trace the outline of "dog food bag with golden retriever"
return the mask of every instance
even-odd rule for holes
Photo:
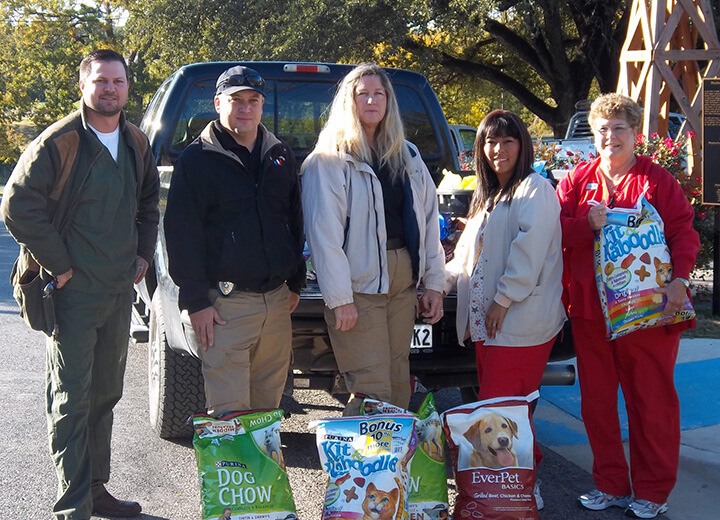
[[[433,393],[429,392],[421,404],[417,413],[416,427],[418,446],[409,463],[408,498],[408,512],[411,520],[438,520],[447,518],[449,512],[447,479],[444,452],[444,436],[441,420],[436,408]],[[362,412],[366,415],[377,413],[404,413],[406,411],[389,403],[366,398],[363,402]]]
[[[443,424],[453,464],[458,493],[453,514],[454,520],[537,520],[538,516],[533,490],[536,478],[534,464],[533,444],[534,434],[532,429],[529,403],[540,395],[537,391],[525,397],[508,397],[491,399],[456,407],[443,413]]]
[[[309,427],[316,430],[316,439],[321,465],[328,476],[322,519],[365,520],[403,520],[408,518],[407,497],[408,463],[416,448],[415,418],[410,414],[379,414],[381,415],[332,418],[312,422]]]
[[[280,435],[280,424],[284,411],[277,409],[265,411],[235,412],[218,419],[204,415],[197,415],[192,419],[195,432],[193,442],[197,460],[202,499],[202,520],[210,520],[230,518],[234,520],[283,520],[296,518],[296,510],[281,450]]]
[[[673,316],[663,317],[662,313],[666,303],[665,287],[672,279],[672,267],[669,250],[664,235],[664,224],[658,212],[641,194],[634,208],[608,208],[607,213],[607,224],[595,234],[594,252],[596,281],[605,319],[608,339],[615,339],[638,329],[671,324],[694,318],[696,314],[688,297],[682,310]]]

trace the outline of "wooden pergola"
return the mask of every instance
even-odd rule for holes
[[[712,16],[709,0],[633,0],[627,36],[620,55],[620,72],[617,90],[642,104],[644,108],[643,134],[648,135],[654,131],[666,136],[668,129],[668,117],[671,107],[685,115],[686,120],[681,131],[691,130],[700,136],[702,105],[702,79],[717,77],[720,69],[720,44]],[[699,142],[692,143],[696,150]]]

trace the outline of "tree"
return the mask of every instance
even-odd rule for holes
[[[417,55],[424,55],[426,63],[445,84],[452,73],[463,78],[473,78],[491,83],[495,89],[518,100],[524,107],[551,126],[557,136],[562,135],[578,100],[587,98],[594,82],[601,92],[614,91],[617,79],[619,49],[625,37],[630,5],[629,0],[505,0],[481,3],[470,1],[429,0],[427,16],[397,44]],[[440,32],[450,36],[431,37]]]
[[[191,0],[180,5],[159,0],[146,0],[133,3],[127,29],[136,47],[145,48],[147,61],[159,60],[166,72],[185,62],[215,59],[267,59],[352,62],[373,59],[386,63],[398,63],[424,72],[432,78],[434,84],[458,87],[470,85],[481,92],[503,93],[505,104],[513,105],[510,97],[548,123],[556,134],[561,134],[578,100],[586,98],[594,81],[602,92],[614,90],[617,78],[619,49],[624,39],[628,20],[629,0],[415,0],[295,0]]]
[[[0,96],[0,162],[14,163],[30,138],[51,123],[75,109],[79,98],[78,79],[78,65],[83,56],[92,49],[103,47],[121,50],[116,19],[122,13],[115,4],[108,1],[98,2],[91,5],[65,0],[37,0],[32,2],[18,1],[7,1],[0,3]]]

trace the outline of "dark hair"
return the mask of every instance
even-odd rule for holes
[[[128,80],[130,79],[129,68],[124,58],[118,52],[108,49],[98,49],[91,52],[86,56],[83,59],[80,64],[79,71],[79,78],[81,82],[86,78],[90,71],[91,65],[94,62],[109,62],[116,61],[122,63],[125,71],[126,77]]]
[[[525,125],[517,115],[509,111],[497,109],[491,112],[482,120],[478,128],[474,146],[477,187],[473,196],[469,212],[469,217],[474,215],[499,193],[511,200],[516,189],[520,182],[532,172],[532,165],[534,158],[534,151],[531,137]],[[488,138],[501,137],[507,136],[518,139],[520,146],[518,158],[515,168],[507,184],[501,187],[496,174],[486,157],[483,149]]]

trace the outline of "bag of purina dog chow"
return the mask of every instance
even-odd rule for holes
[[[607,208],[607,225],[596,233],[594,247],[596,282],[605,319],[608,339],[612,340],[639,329],[672,324],[694,318],[696,314],[688,297],[682,310],[673,316],[661,316],[668,299],[661,289],[673,279],[670,254],[664,235],[664,224],[658,212],[646,199],[643,192],[639,198],[634,208]]]
[[[381,415],[332,418],[312,422],[308,427],[316,429],[316,441],[322,468],[329,475],[322,515],[323,520],[337,519],[350,520],[355,519],[400,520],[407,519],[407,495],[408,463],[416,448],[415,419],[411,414],[379,414]]]
[[[456,407],[443,413],[443,424],[453,464],[458,495],[454,507],[453,520],[530,520],[539,518],[533,492],[536,478],[534,464],[534,434],[531,424],[531,413],[529,404],[540,395],[537,391],[525,397],[507,397],[491,399]]]
[[[284,411],[277,410],[240,412],[229,414],[220,419],[198,414],[192,419],[195,431],[193,442],[197,460],[201,488],[203,520],[209,520],[230,518],[234,520],[288,520],[296,518],[296,510],[281,450],[280,433],[280,424]]]
[[[418,444],[409,464],[408,495],[408,512],[411,520],[433,520],[447,518],[449,510],[447,478],[444,451],[444,436],[441,420],[436,408],[433,394],[428,392],[417,413],[416,429]],[[403,409],[388,403],[366,398],[363,402],[362,411],[366,416],[378,413],[409,413]]]

